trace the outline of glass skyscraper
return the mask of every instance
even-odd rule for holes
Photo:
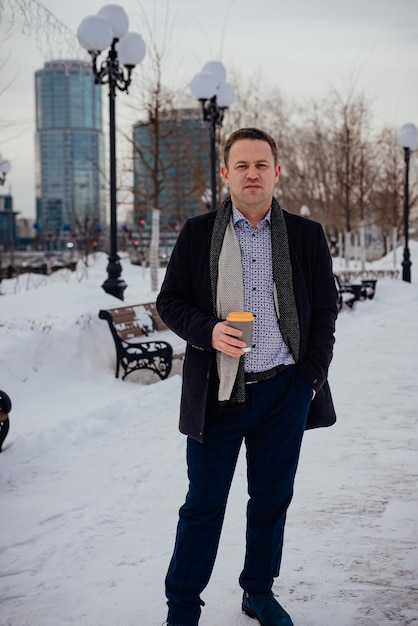
[[[202,119],[201,109],[187,109],[181,108],[161,112],[158,125],[148,122],[138,122],[133,128],[134,198],[134,223],[142,222],[149,228],[153,207],[161,210],[160,224],[163,230],[174,230],[179,228],[187,218],[206,211],[208,203],[205,199],[210,185],[210,144],[208,126]]]
[[[37,229],[44,240],[61,241],[72,232],[74,238],[85,236],[87,230],[98,232],[106,224],[106,184],[104,176],[105,162],[104,139],[102,129],[102,114],[101,87],[95,84],[89,63],[76,60],[56,60],[45,64],[44,68],[35,72],[36,108],[36,169]]]

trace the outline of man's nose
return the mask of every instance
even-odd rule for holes
[[[247,170],[247,178],[253,179],[258,177],[258,171],[256,167],[254,166],[249,166]]]

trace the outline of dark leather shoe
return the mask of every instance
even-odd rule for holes
[[[242,603],[242,610],[249,618],[257,619],[262,626],[293,626],[293,623],[290,617],[280,604],[276,600],[272,592],[264,594],[249,594],[244,591]]]

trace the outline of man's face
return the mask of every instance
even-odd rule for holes
[[[228,161],[228,166],[222,168],[222,175],[230,190],[232,201],[239,210],[250,211],[268,211],[271,205],[272,196],[274,187],[279,177],[280,165],[275,165],[273,155],[269,144],[263,140],[239,139],[231,146]]]

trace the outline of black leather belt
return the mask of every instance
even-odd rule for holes
[[[245,373],[244,378],[246,384],[251,384],[270,379],[277,375],[280,372],[288,369],[292,365],[280,365],[265,371],[257,372],[253,372]]]

